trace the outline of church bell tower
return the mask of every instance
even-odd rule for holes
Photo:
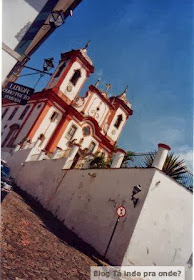
[[[90,75],[90,74],[94,72],[94,68],[93,64],[91,60],[87,54],[87,50],[90,42],[87,42],[83,49],[73,50],[61,54],[61,58],[57,67],[55,71],[47,85],[45,89],[54,89],[55,93],[59,93],[61,97],[63,96],[70,101],[68,102],[70,103],[73,101],[80,91],[86,80]]]

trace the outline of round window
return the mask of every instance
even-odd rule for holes
[[[86,136],[90,135],[91,133],[90,127],[88,126],[87,126],[83,128],[83,134]]]

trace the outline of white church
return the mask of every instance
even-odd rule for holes
[[[34,94],[25,106],[14,103],[8,100],[3,100],[2,119],[2,148],[13,148],[19,145],[19,149],[23,149],[27,147],[31,147],[36,143],[37,150],[34,159],[40,154],[42,159],[52,157],[62,157],[67,155],[72,147],[72,145],[77,146],[72,167],[76,166],[77,162],[87,154],[93,154],[98,152],[104,155],[106,159],[111,157],[115,151],[115,146],[127,120],[133,113],[131,104],[127,99],[127,87],[119,96],[109,97],[108,94],[109,84],[104,92],[98,88],[99,81],[94,85],[90,85],[84,97],[79,97],[80,91],[89,77],[94,71],[93,63],[87,54],[88,42],[84,48],[67,52],[61,54],[61,58],[57,67],[50,80],[44,90]]]

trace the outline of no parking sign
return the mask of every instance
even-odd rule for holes
[[[125,207],[121,206],[120,205],[117,209],[117,215],[120,217],[124,217],[126,215],[126,211]]]

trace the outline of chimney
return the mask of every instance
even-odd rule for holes
[[[155,156],[154,160],[152,164],[152,167],[158,168],[158,169],[162,170],[168,154],[168,151],[172,149],[167,145],[162,143],[159,143],[158,146],[158,150]]]

